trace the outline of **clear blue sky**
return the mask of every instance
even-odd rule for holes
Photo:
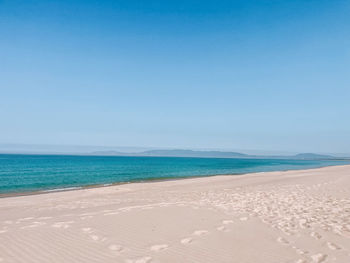
[[[0,143],[148,146],[163,147],[250,149],[325,152],[350,152],[350,2],[334,0],[235,1],[177,0],[138,1],[130,0],[98,1],[0,0]]]

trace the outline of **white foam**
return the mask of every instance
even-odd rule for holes
[[[61,188],[51,189],[40,191],[43,192],[55,192],[68,191],[73,190],[82,189],[82,187],[69,187],[65,188]]]

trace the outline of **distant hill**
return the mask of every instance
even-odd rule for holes
[[[231,152],[211,151],[202,151],[184,150],[178,149],[180,150],[153,150],[142,152],[142,155],[151,156],[158,156],[179,157],[204,157],[211,158],[209,157],[216,158],[245,158],[250,156],[245,154],[235,152]]]
[[[130,153],[126,153],[115,151],[97,151],[90,153],[90,155],[105,156],[138,156],[161,157],[186,157],[209,158],[254,158],[259,159],[263,158],[278,159],[307,159],[311,160],[322,159],[336,159],[335,157],[328,155],[323,155],[311,153],[302,153],[290,156],[271,156],[255,155],[251,155],[235,152],[213,151],[201,151],[178,149],[173,149],[171,150],[151,150],[140,152]]]
[[[126,153],[115,151],[95,151],[90,153],[92,155],[110,156],[123,156],[127,155]]]
[[[295,154],[294,158],[299,159],[334,159],[335,157],[328,155],[323,155],[311,153],[301,153],[296,155]]]

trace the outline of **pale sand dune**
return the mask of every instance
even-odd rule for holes
[[[150,183],[139,183],[90,189],[0,199],[0,262],[105,262],[140,263],[163,262],[249,262],[253,263],[310,262],[350,262],[350,166],[338,166],[311,170],[264,173],[239,176],[222,176]]]

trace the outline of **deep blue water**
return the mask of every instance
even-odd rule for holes
[[[174,178],[215,175],[220,174],[238,174],[256,172],[314,168],[349,163],[344,161],[320,160],[296,160],[274,159],[232,159],[210,158],[184,158],[162,157],[131,157],[79,156],[57,155],[10,155],[0,154],[0,193],[9,193],[44,190],[101,184],[147,180],[151,179]]]

